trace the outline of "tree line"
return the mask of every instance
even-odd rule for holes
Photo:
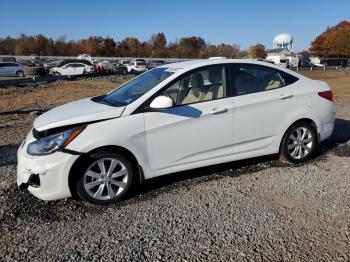
[[[4,38],[0,38],[0,54],[7,55],[28,55],[35,54],[41,56],[76,56],[83,53],[90,54],[94,56],[119,57],[141,57],[174,58],[206,58],[216,56],[221,56],[229,58],[237,58],[248,57],[265,59],[267,54],[264,45],[258,44],[251,46],[247,51],[241,49],[239,45],[235,44],[226,44],[222,43],[217,45],[210,44],[201,37],[195,36],[187,37],[183,37],[178,41],[168,43],[164,33],[158,33],[151,36],[149,40],[145,41],[141,41],[134,37],[128,37],[119,41],[110,37],[92,36],[85,39],[67,41],[65,37],[61,37],[55,40],[47,37],[41,34],[32,36],[22,34],[17,38],[8,37]],[[321,57],[350,57],[350,21],[342,21],[335,26],[329,27],[312,41],[310,49],[299,53],[307,56],[311,55]]]
[[[333,58],[331,57],[338,58],[350,58],[350,21],[342,21],[335,26],[329,27],[322,33],[318,36],[315,39],[311,44],[309,51],[310,54],[315,56],[322,57]]]
[[[93,56],[120,57],[146,57],[169,58],[205,58],[213,56],[222,56],[230,58],[239,58],[247,56],[247,52],[243,50],[236,44],[229,45],[224,43],[216,45],[209,44],[203,38],[196,36],[184,37],[177,41],[168,43],[164,33],[158,33],[151,36],[150,40],[141,42],[140,40],[134,37],[128,37],[118,42],[110,37],[92,36],[85,39],[67,41],[65,37],[61,37],[56,40],[47,37],[41,34],[32,36],[22,34],[17,38],[5,37],[7,38],[0,38],[0,54],[9,55],[28,55],[35,54],[41,56],[76,56],[83,53],[89,54]]]

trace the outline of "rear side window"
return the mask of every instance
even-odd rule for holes
[[[255,93],[262,92],[275,89],[280,88],[293,83],[298,80],[296,77],[275,69],[262,66],[250,65],[234,65],[231,78],[232,79],[235,90],[236,95],[243,95]]]
[[[236,93],[238,95],[242,95],[256,93],[274,89],[279,88],[284,86],[284,82],[281,76],[277,71],[266,69],[262,67],[248,66],[236,66],[234,69],[233,79]]]
[[[6,63],[6,66],[9,67],[15,67],[20,66],[18,64],[14,63]]]
[[[281,75],[284,80],[285,86],[291,85],[292,84],[299,80],[298,78],[294,76],[284,72],[281,72]]]

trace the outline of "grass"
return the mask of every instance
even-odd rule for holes
[[[331,88],[333,92],[334,96],[336,100],[340,100],[350,102],[350,74],[343,71],[337,70],[332,70],[326,71],[321,70],[317,71],[300,71],[298,72],[312,79],[326,81]]]
[[[318,70],[314,71],[306,70],[302,70],[297,73],[299,73],[310,78],[320,80],[334,79],[346,77],[350,75],[340,70]]]
[[[10,112],[23,110],[40,109],[46,109],[79,99],[103,94],[119,86],[127,80],[119,80],[115,83],[107,82],[102,82],[90,80],[78,80],[76,81],[60,81],[38,87],[39,88],[6,88],[0,89],[0,112]],[[318,71],[298,71],[302,74],[313,79],[326,81],[332,89],[336,100],[340,100],[350,102],[350,74],[347,74],[341,71],[326,71],[320,70]]]

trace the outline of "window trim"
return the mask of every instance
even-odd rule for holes
[[[162,110],[158,109],[153,109],[149,107],[152,101],[164,91],[180,80],[186,77],[196,71],[204,70],[209,68],[222,67],[224,68],[224,77],[226,86],[226,96],[225,96],[221,98],[217,98],[212,100],[200,101],[188,104],[182,105],[174,105],[170,108],[180,107],[183,106],[189,106],[195,104],[213,101],[229,98],[234,96],[232,83],[228,79],[230,64],[226,63],[217,63],[219,64],[208,65],[192,69],[180,75],[167,84],[150,97],[137,108],[131,114],[135,114],[147,112],[158,112]]]
[[[286,84],[283,75],[286,74],[290,75],[296,78],[297,79],[296,81],[292,83],[293,84],[298,81],[299,81],[299,78],[281,70],[263,65],[258,64],[242,63],[231,63],[229,67],[229,75],[233,92],[235,97],[242,96],[257,94],[280,89],[284,88],[291,85],[291,84]],[[261,68],[262,70],[274,72],[279,74],[283,81],[284,86],[272,89],[269,89],[257,92],[239,95],[237,93],[235,83],[233,77],[235,70],[237,70],[237,67],[239,67],[242,66],[253,68]]]

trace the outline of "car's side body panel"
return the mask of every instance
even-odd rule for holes
[[[162,169],[180,165],[187,164],[222,156],[232,155],[233,151],[233,109],[232,98],[226,98],[188,105],[180,106],[154,112],[144,112],[147,148],[151,169],[156,172]]]
[[[87,153],[95,149],[107,146],[116,146],[124,148],[133,154],[142,168],[146,178],[151,177],[151,174],[148,162],[145,135],[144,118],[143,114],[137,114],[127,117],[121,117],[95,123],[88,125],[84,131],[79,135],[79,139],[72,141],[66,148],[83,153]],[[83,143],[80,141],[89,141],[89,143]]]

